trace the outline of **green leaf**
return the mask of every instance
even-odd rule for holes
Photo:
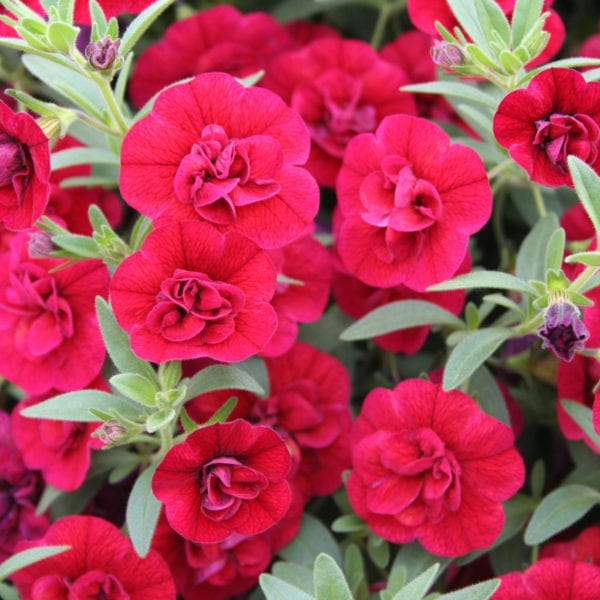
[[[502,583],[499,579],[491,580],[468,586],[464,588],[438,596],[436,600],[489,600]]]
[[[64,235],[57,235],[52,237],[52,242],[61,248],[77,256],[85,258],[98,258],[99,255],[97,246],[93,239],[87,236],[75,234],[66,234]]]
[[[54,546],[43,546],[27,549],[15,554],[0,564],[0,581],[7,578],[15,572],[32,564],[40,561],[52,556],[63,553],[72,547],[68,545],[58,545]]]
[[[510,49],[511,41],[511,31],[509,23],[499,5],[493,0],[476,0],[474,3],[476,14],[482,31],[486,33],[486,42],[492,31],[496,32],[506,47]]]
[[[596,446],[600,447],[600,436],[596,431],[593,424],[592,415],[592,409],[580,403],[564,399],[561,401],[561,405],[567,413],[582,429],[586,435]]]
[[[572,178],[575,190],[594,226],[596,236],[600,238],[600,179],[593,169],[583,161],[575,156],[571,155],[568,158],[569,170]]]
[[[20,596],[15,588],[5,583],[0,582],[0,597],[4,600],[20,600]]]
[[[356,544],[351,543],[346,546],[344,554],[344,573],[353,597],[364,597],[367,589],[367,582],[365,572],[365,566],[362,554],[360,550]]]
[[[407,85],[402,87],[400,91],[415,93],[438,94],[446,96],[455,97],[472,102],[483,105],[495,112],[500,100],[472,85],[464,83],[447,81],[436,81],[431,82]]]
[[[337,600],[353,600],[348,584],[340,567],[332,557],[324,553],[320,553],[315,560],[314,573],[314,587],[317,600],[330,600],[334,598]]]
[[[536,223],[522,242],[516,259],[515,272],[516,276],[526,281],[533,280],[538,280],[545,281],[546,277],[546,271],[545,264],[548,245],[554,233],[559,226],[557,214],[549,212]]]
[[[203,369],[197,373],[189,380],[182,380],[187,387],[187,391],[185,397],[186,400],[207,392],[218,390],[236,389],[245,390],[259,395],[265,392],[255,379],[239,368],[228,365],[213,365]]]
[[[390,558],[390,548],[388,542],[375,534],[371,533],[367,539],[367,552],[371,560],[378,568],[383,569],[388,565]]]
[[[412,580],[393,596],[393,600],[421,600],[432,586],[440,567],[439,563],[435,563],[424,572]]]
[[[313,575],[313,571],[305,566],[295,563],[290,562],[278,561],[273,566],[271,570],[274,576],[300,589],[310,595],[314,595]]]
[[[122,36],[122,42],[119,49],[119,54],[123,56],[127,55],[145,32],[152,24],[175,0],[159,0],[152,4],[133,19]]]
[[[279,555],[286,560],[304,565],[311,568],[317,556],[321,553],[325,553],[331,556],[340,565],[342,565],[342,557],[338,544],[331,534],[328,528],[317,518],[309,514],[305,513],[302,518],[300,531],[292,542],[278,552]]]
[[[51,158],[52,170],[55,171],[64,168],[78,165],[99,164],[108,164],[118,166],[120,162],[119,156],[109,151],[96,148],[71,148],[52,153]]]
[[[401,567],[405,568],[407,581],[409,581],[415,578],[435,564],[440,564],[440,569],[437,573],[438,577],[450,563],[452,559],[435,556],[426,551],[417,541],[411,543],[402,545],[393,562],[391,572]]]
[[[146,431],[149,433],[155,433],[173,421],[177,415],[176,410],[170,407],[169,408],[165,408],[151,414],[146,420]]]
[[[570,264],[575,263],[587,265],[596,267],[600,266],[600,251],[586,251],[575,253],[570,255],[565,258],[565,262]]]
[[[160,501],[155,498],[151,486],[151,480],[158,465],[153,465],[142,472],[135,482],[128,500],[126,511],[126,523],[129,536],[138,555],[143,558],[148,554],[162,505]]]
[[[543,6],[543,0],[517,0],[514,7],[511,21],[512,33],[512,46],[516,49],[527,36],[535,25],[542,12]]]
[[[267,600],[315,600],[314,596],[308,594],[304,591],[295,586],[269,574],[264,573],[259,576],[259,585]]]
[[[299,19],[307,19],[315,15],[334,7],[340,7],[359,4],[370,5],[371,7],[374,3],[368,0],[282,0],[276,4],[271,13],[279,22],[285,23]]]
[[[532,295],[536,295],[535,289],[521,278],[499,271],[493,271],[481,270],[457,276],[452,279],[430,286],[426,291],[444,291],[462,289],[492,288],[509,290]]]
[[[347,514],[339,517],[334,520],[331,526],[331,530],[337,533],[351,533],[360,531],[365,532],[369,531],[367,524],[355,514]]]
[[[141,375],[134,373],[123,373],[115,375],[110,378],[110,384],[120,393],[126,397],[146,406],[156,406],[155,395],[159,390],[157,385]]]
[[[156,373],[153,367],[148,363],[135,356],[131,350],[129,337],[125,331],[119,326],[114,316],[112,309],[104,299],[98,296],[96,299],[96,311],[103,339],[108,353],[114,364],[119,371],[124,372],[136,373],[144,377],[158,386],[158,381]]]
[[[566,241],[565,230],[561,227],[560,227],[554,231],[549,240],[546,249],[545,266],[546,270],[551,269],[558,272],[562,267],[565,248],[565,239]]]
[[[557,488],[545,497],[534,512],[524,534],[524,540],[527,545],[536,545],[546,541],[557,533],[565,529],[585,515],[594,505],[600,502],[600,492],[592,488],[582,485],[574,484]]]
[[[270,382],[265,360],[257,355],[235,365],[237,368],[245,372],[253,378],[261,387],[263,391],[260,396],[265,398],[269,396],[270,392]]]
[[[475,372],[475,370],[487,360],[501,344],[511,336],[511,331],[506,328],[493,327],[475,331],[465,336],[453,349],[449,356],[444,370],[443,381],[443,389],[447,391],[454,389]]]
[[[121,397],[98,390],[79,390],[58,395],[42,402],[28,407],[21,412],[22,416],[37,418],[83,422],[94,422],[98,420],[89,410],[94,408],[110,414],[111,410],[133,421],[145,418],[144,412],[142,407]]]
[[[394,331],[425,325],[443,324],[462,329],[465,325],[463,321],[448,311],[430,302],[419,300],[401,300],[384,305],[375,309],[357,321],[341,333],[340,338],[345,341],[351,341],[371,338]]]
[[[482,410],[505,424],[510,426],[510,419],[505,400],[496,381],[488,369],[482,364],[473,374],[469,380],[467,388],[467,393],[475,399]]]
[[[203,427],[211,425],[217,423],[224,423],[236,407],[238,400],[234,397],[227,400],[206,422],[201,425]]]
[[[526,315],[519,305],[508,297],[501,294],[489,294],[482,297],[483,302],[485,302],[499,305],[518,314],[523,321],[525,319]]]
[[[93,41],[98,41],[102,39],[106,35],[107,25],[107,21],[103,10],[96,0],[89,0],[89,11],[91,18],[92,25],[96,26],[97,39]]]
[[[487,53],[490,53],[490,47],[488,43],[488,33],[483,24],[480,22],[478,12],[474,5],[484,0],[447,0],[448,4],[457,20],[466,34],[472,39],[474,43]]]
[[[60,52],[65,54],[69,54],[75,46],[75,42],[80,30],[79,28],[62,22],[49,23],[47,30],[47,38],[52,45]]]

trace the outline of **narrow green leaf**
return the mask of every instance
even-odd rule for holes
[[[233,397],[228,399],[206,422],[200,425],[204,427],[217,423],[222,423],[226,421],[229,416],[233,411],[238,402],[237,398]]]
[[[491,303],[496,304],[503,307],[516,313],[524,320],[526,315],[519,305],[508,297],[501,294],[489,294],[482,298],[483,302]]]
[[[148,554],[162,505],[160,501],[155,498],[151,486],[151,480],[158,465],[153,465],[142,472],[135,482],[128,500],[126,511],[126,524],[130,538],[138,555],[143,558]]]
[[[590,166],[580,159],[573,155],[569,155],[568,160],[569,170],[572,178],[575,190],[593,224],[597,237],[600,238],[600,178]]]
[[[270,393],[270,382],[265,360],[257,355],[235,365],[237,368],[245,372],[249,375],[260,385],[263,390],[261,396],[266,398]]]
[[[475,11],[482,31],[487,33],[486,41],[491,32],[495,31],[503,42],[506,48],[510,48],[511,42],[511,29],[504,13],[499,6],[494,0],[476,0],[474,3]]]
[[[595,267],[600,266],[600,251],[585,251],[572,254],[566,257],[565,260],[566,263],[575,263],[582,264]]]
[[[278,561],[273,566],[271,570],[272,575],[300,589],[310,595],[314,595],[313,575],[313,571],[305,566],[295,563],[290,562]]]
[[[155,433],[173,421],[177,415],[175,409],[168,407],[170,408],[165,408],[151,414],[146,420],[146,431],[149,433]]]
[[[474,86],[464,83],[449,81],[436,81],[431,82],[407,85],[402,87],[401,91],[416,93],[438,94],[446,96],[455,97],[483,105],[495,112],[498,105],[499,99],[489,94]]]
[[[106,164],[118,166],[120,161],[119,156],[109,151],[96,148],[72,148],[52,153],[51,157],[52,171],[77,165],[100,164]]]
[[[88,258],[98,258],[99,256],[98,247],[92,238],[86,236],[75,234],[67,234],[63,235],[57,235],[52,237],[52,242],[59,247],[72,253],[79,257]]]
[[[145,32],[152,24],[175,0],[159,0],[152,4],[133,19],[122,36],[122,42],[119,49],[120,56],[126,56]]]
[[[226,389],[237,389],[249,391],[259,395],[264,393],[263,388],[259,385],[257,381],[245,372],[236,367],[228,365],[213,365],[203,369],[197,373],[188,381],[183,380],[187,387],[187,391],[185,397],[186,400],[207,392]]]
[[[526,37],[542,13],[543,5],[543,0],[517,0],[513,12],[511,21],[512,33],[512,46],[516,49]]]
[[[443,324],[462,329],[465,325],[463,321],[448,311],[430,302],[419,300],[401,300],[384,305],[375,309],[357,321],[341,333],[340,338],[345,341],[351,341],[370,338],[394,331],[425,325]]]
[[[118,187],[118,178],[111,176],[103,176],[89,175],[91,176],[71,177],[61,180],[60,185],[62,189],[77,187],[87,187],[100,186],[108,188],[114,188]]]
[[[340,567],[332,557],[321,552],[317,557],[315,562],[313,583],[317,600],[330,600],[335,598],[337,600],[353,600],[348,584]]]
[[[487,360],[501,344],[511,336],[511,331],[506,328],[495,327],[478,330],[466,336],[452,350],[445,366],[443,378],[443,387],[446,391],[454,389],[475,372],[475,370]]]
[[[366,594],[367,584],[364,560],[361,552],[358,546],[354,543],[350,543],[346,547],[344,554],[344,573],[353,597],[364,597]]]
[[[267,600],[315,600],[315,597],[311,595],[291,584],[267,573],[262,573],[259,578],[259,585]]]
[[[412,580],[407,584],[393,596],[393,600],[421,600],[432,586],[440,567],[439,563],[435,563],[424,572]]]
[[[600,447],[600,434],[597,433],[593,425],[592,414],[592,409],[580,403],[564,399],[561,401],[561,405],[567,413],[582,429],[587,436],[596,446]]]
[[[562,267],[566,241],[565,230],[561,227],[560,227],[554,231],[549,240],[546,249],[545,266],[546,270],[551,269],[557,271],[559,271]]]
[[[94,422],[98,420],[89,410],[95,408],[104,412],[113,411],[132,421],[140,420],[144,412],[141,406],[115,395],[97,390],[79,390],[58,395],[42,402],[28,407],[22,411],[22,415],[27,417],[82,422]]]
[[[96,299],[96,311],[104,342],[108,353],[114,364],[119,371],[135,373],[141,375],[158,386],[158,381],[156,373],[153,367],[148,363],[135,356],[131,350],[129,337],[126,332],[121,329],[114,316],[112,309],[104,299],[98,296]]]
[[[3,600],[20,600],[20,596],[15,588],[5,583],[0,582],[0,597]]]
[[[585,515],[594,505],[600,503],[600,492],[587,486],[574,484],[557,488],[545,497],[534,512],[524,534],[524,540],[527,545],[536,545],[546,541],[557,533],[565,529]]]
[[[388,542],[375,534],[371,533],[367,539],[367,552],[370,559],[378,568],[383,569],[388,565],[390,558],[390,548]]]
[[[369,531],[367,524],[355,514],[347,514],[339,517],[334,520],[331,526],[332,531],[339,533],[347,533],[360,531],[367,532]]]
[[[437,578],[441,574],[450,563],[451,559],[432,555],[428,552],[417,542],[402,545],[393,562],[391,570],[392,572],[400,567],[404,568],[406,573],[406,579],[409,581],[417,577],[436,563],[440,565],[440,569],[437,573]]]
[[[72,547],[68,545],[58,545],[54,546],[42,546],[28,549],[15,554],[0,564],[0,581],[4,580],[15,572],[32,564],[40,561],[52,556],[63,553]]]
[[[102,8],[96,0],[89,0],[89,11],[91,18],[92,25],[95,25],[97,29],[98,39],[94,41],[99,41],[106,35],[107,25],[107,21],[104,12]]]
[[[489,53],[490,49],[488,42],[488,36],[487,31],[479,20],[475,4],[479,3],[472,0],[447,0],[448,4],[457,20],[466,34],[483,50]]]
[[[438,596],[436,600],[489,600],[502,583],[499,579],[491,580],[468,586],[464,588]]]
[[[430,286],[426,291],[442,291],[462,289],[493,288],[520,292],[531,295],[536,295],[535,289],[524,280],[511,274],[498,271],[487,271],[481,270],[454,277],[453,279]]]
[[[48,25],[46,35],[51,44],[59,51],[65,54],[69,54],[75,46],[75,41],[80,30],[79,28],[62,22],[55,22]]]
[[[279,555],[286,560],[304,565],[308,567],[312,567],[317,556],[321,553],[325,553],[334,558],[338,565],[342,565],[342,557],[338,544],[331,534],[328,528],[317,518],[305,512],[302,518],[300,531],[291,543],[279,551]]]
[[[522,242],[516,259],[515,272],[516,276],[526,281],[533,280],[538,280],[545,281],[546,277],[546,271],[545,264],[548,245],[554,233],[559,226],[557,215],[553,212],[549,212],[536,223]]]
[[[123,373],[115,375],[110,378],[110,385],[114,387],[117,391],[126,397],[146,406],[155,406],[155,396],[159,389],[157,385],[141,375],[134,373]]]
[[[503,423],[510,426],[510,419],[505,400],[496,381],[488,369],[482,364],[473,374],[468,381],[467,393],[473,397],[484,412],[494,417]]]
[[[276,4],[271,12],[274,18],[276,18],[279,22],[284,23],[299,19],[307,19],[315,15],[334,7],[340,7],[361,4],[373,6],[373,2],[369,0],[282,0]]]

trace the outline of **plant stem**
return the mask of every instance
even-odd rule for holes
[[[394,13],[399,12],[405,8],[407,0],[398,0],[381,4],[379,12],[375,25],[370,42],[370,45],[377,50],[379,49],[383,40],[388,20]]]
[[[109,82],[100,75],[95,73],[89,73],[90,78],[96,85],[103,98],[113,121],[122,136],[126,134],[129,128],[121,109],[115,97]]]
[[[540,217],[544,217],[547,213],[540,187],[534,184],[531,188],[534,200],[538,213]]]

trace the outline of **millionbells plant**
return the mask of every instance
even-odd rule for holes
[[[63,598],[335,600],[537,600],[551,597],[595,600],[600,597],[600,39],[591,3],[554,4],[552,0],[281,0],[214,3],[202,0],[2,0],[0,14],[0,334],[0,596],[9,600]]]

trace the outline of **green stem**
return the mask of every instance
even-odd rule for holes
[[[540,187],[536,185],[531,186],[534,201],[539,215],[540,217],[544,217],[547,213]]]
[[[96,85],[104,100],[114,124],[118,129],[121,135],[123,136],[128,132],[129,127],[121,109],[115,97],[109,82],[101,75],[94,73],[90,73],[90,78]]]
[[[405,8],[407,0],[395,0],[397,1],[388,2],[381,4],[373,32],[371,37],[370,44],[374,49],[378,50],[382,43],[384,36],[386,27],[389,19],[394,13],[399,12]]]
[[[493,179],[500,174],[509,166],[514,163],[512,158],[509,158],[504,161],[498,164],[492,168],[487,172],[487,176],[489,180]]]

